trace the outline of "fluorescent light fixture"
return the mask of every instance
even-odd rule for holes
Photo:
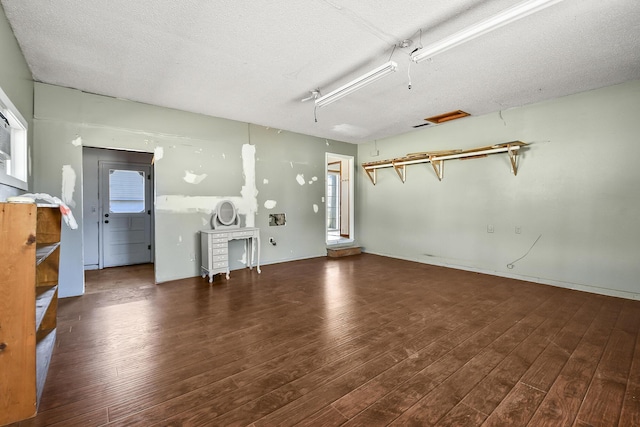
[[[429,45],[419,50],[412,56],[412,60],[417,63],[441,53],[494,30],[558,3],[563,0],[527,0],[503,11],[492,17],[473,25],[439,41]]]
[[[323,107],[330,104],[355,91],[397,70],[397,63],[393,61],[389,61],[381,66],[365,74],[346,84],[331,92],[316,99],[315,102],[316,107]]]

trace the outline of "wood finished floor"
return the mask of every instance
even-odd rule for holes
[[[120,289],[147,287],[155,286],[154,273],[154,264],[150,263],[127,266],[85,271],[85,294],[89,294]]]
[[[450,426],[640,426],[640,301],[626,300],[364,254],[338,259],[321,258],[264,266],[261,275],[249,270],[233,271],[229,282],[219,276],[213,286],[198,277],[149,287],[118,289],[60,301],[58,340],[38,416],[19,426],[178,426],[182,425],[321,426],[427,425]]]

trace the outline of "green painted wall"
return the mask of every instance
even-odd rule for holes
[[[33,153],[32,123],[33,111],[33,97],[34,85],[31,73],[4,13],[4,10],[0,4],[0,59],[0,86],[28,123],[29,128],[28,135],[28,153]],[[22,191],[15,188],[0,184],[0,201],[4,201],[8,197],[22,193]],[[32,189],[31,169],[29,167],[29,188]]]
[[[35,87],[35,187],[38,191],[60,196],[64,166],[75,173],[76,181],[71,203],[73,213],[80,226],[77,230],[64,229],[61,259],[61,296],[80,295],[83,291],[82,146],[155,152],[155,237],[156,280],[161,282],[199,275],[199,230],[210,226],[211,213],[218,201],[229,197],[238,202],[244,223],[253,223],[262,230],[261,259],[263,264],[325,255],[324,172],[325,152],[356,156],[357,146],[221,119],[85,93],[75,90],[37,83]],[[230,249],[231,269],[241,268],[246,255],[241,241],[232,242]],[[281,227],[268,227],[268,213],[286,213],[288,225]],[[276,206],[271,211],[263,206],[267,200],[275,200]],[[190,182],[189,175],[203,178],[199,184]],[[268,237],[276,237],[277,247],[268,244]],[[298,184],[298,174],[305,177],[305,185]]]
[[[402,183],[393,169],[379,170],[377,186],[373,186],[361,169],[357,182],[357,229],[360,242],[366,251],[415,261],[483,272],[600,293],[635,298],[640,297],[640,265],[637,258],[640,253],[640,171],[636,163],[640,155],[640,119],[640,80],[488,115],[468,118],[396,137],[360,145],[357,158],[362,162],[400,157],[413,152],[458,148],[471,148],[516,140],[532,143],[520,157],[518,175],[511,175],[506,153],[473,160],[450,160],[444,163],[444,180],[439,182],[429,164],[407,166],[407,183]],[[371,154],[377,148],[380,154],[375,158]],[[494,233],[486,232],[489,225],[494,227]]]

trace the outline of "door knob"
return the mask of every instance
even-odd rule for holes
[[[109,224],[109,220],[108,220],[103,221],[107,224],[108,222]]]
[[[109,214],[108,213],[103,216],[108,217],[109,217]]]

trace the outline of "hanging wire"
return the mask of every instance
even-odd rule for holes
[[[413,54],[423,48],[422,41],[422,29],[419,29],[419,31],[418,46],[409,53],[410,60],[407,72],[408,78],[409,80],[408,87],[409,91],[412,87],[411,71],[412,59],[411,59]]]
[[[389,58],[389,60],[390,62],[392,58],[397,46],[397,44],[394,44],[392,51]]]
[[[512,262],[508,264],[507,263],[507,268],[512,269],[513,269],[515,263],[521,260],[527,256],[539,240],[542,236],[542,234],[540,234],[536,240],[534,242],[529,249],[524,255]]]
[[[499,116],[502,121],[503,121],[505,127],[506,125],[507,127],[507,124],[504,118],[503,119],[502,110],[499,110]]]

